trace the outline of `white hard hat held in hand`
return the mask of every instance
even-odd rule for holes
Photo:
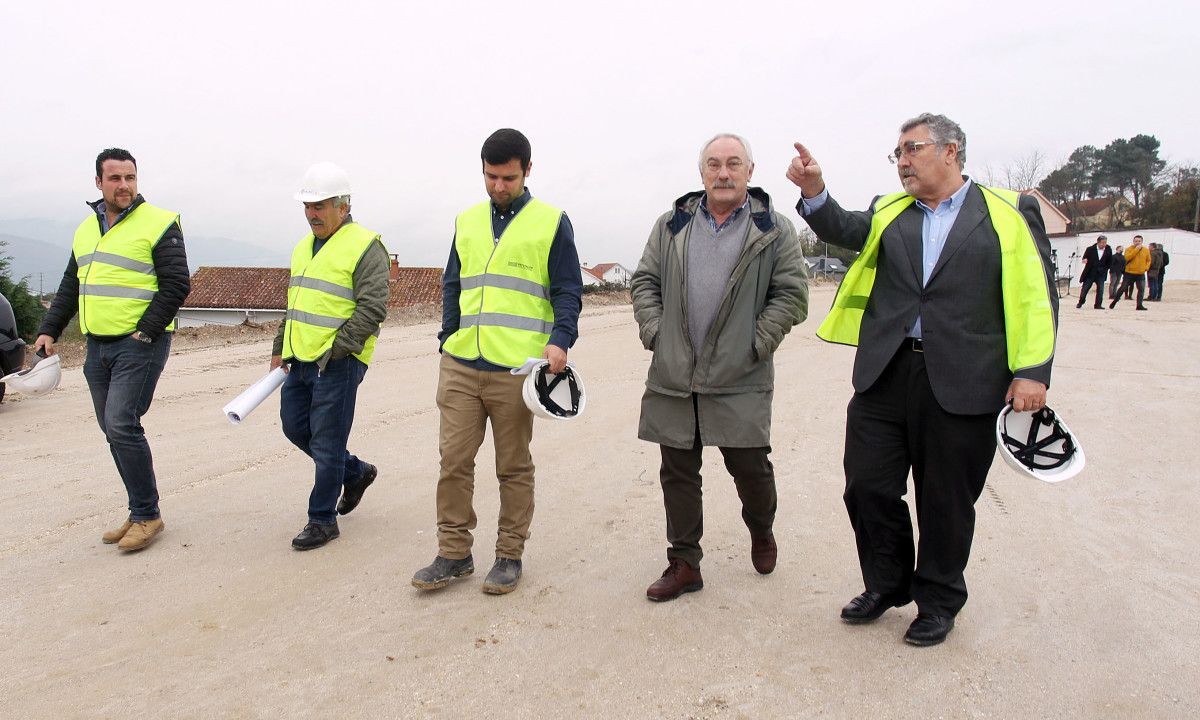
[[[1050,483],[1059,482],[1075,476],[1085,468],[1086,460],[1082,447],[1064,422],[1047,406],[1035,412],[1015,412],[1009,403],[998,415],[996,423],[996,435],[998,448],[1002,457],[1009,466],[1020,473]]]
[[[38,361],[32,368],[7,375],[0,379],[10,390],[26,395],[35,396],[47,393],[58,387],[61,379],[61,370],[60,357],[57,353]]]
[[[577,369],[567,365],[561,373],[556,375],[549,372],[549,363],[544,360],[527,375],[523,388],[523,398],[526,405],[535,416],[547,419],[568,420],[575,418],[583,413],[586,403],[586,398],[583,381]]]

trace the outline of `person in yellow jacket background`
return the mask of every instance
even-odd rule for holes
[[[295,550],[308,550],[323,546],[340,534],[336,516],[352,512],[379,471],[346,450],[354,416],[357,388],[366,374],[387,309],[389,257],[379,235],[356,223],[350,215],[350,184],[344,169],[324,161],[310,167],[295,198],[302,202],[310,232],[293,250],[286,315],[273,344],[271,368],[284,366],[288,373],[281,390],[280,413],[284,435],[315,461],[315,482],[309,498],[308,522],[291,543]]]
[[[104,433],[128,496],[128,517],[121,525],[102,534],[102,541],[129,552],[147,547],[165,528],[160,512],[158,487],[150,448],[140,421],[149,408],[170,350],[176,315],[191,286],[179,214],[146,203],[139,191],[136,159],[125,149],[112,148],[101,151],[95,162],[97,188],[103,199],[89,204],[93,211],[77,228],[68,265],[54,300],[40,327],[34,349],[48,355],[55,354],[55,343],[77,311],[81,330],[88,340],[84,371],[100,428]]]
[[[436,498],[438,553],[433,562],[415,573],[411,583],[420,590],[435,590],[474,572],[471,531],[476,527],[473,499],[475,458],[490,420],[493,435],[500,500],[495,561],[483,584],[484,593],[505,594],[514,590],[522,574],[522,556],[534,511],[534,464],[529,450],[534,420],[522,397],[523,376],[508,372],[531,358],[546,358],[551,372],[562,372],[577,334],[583,282],[571,223],[564,212],[532,196],[525,184],[532,167],[530,142],[520,131],[504,128],[489,136],[480,150],[485,186],[490,199],[459,214],[443,281],[443,318],[437,403],[440,413],[439,445],[441,465]]]
[[[1125,262],[1124,274],[1122,282],[1117,292],[1112,298],[1109,305],[1109,309],[1114,309],[1120,299],[1131,291],[1133,285],[1137,287],[1137,299],[1136,310],[1143,311],[1148,310],[1144,303],[1144,297],[1147,272],[1150,268],[1152,259],[1150,250],[1144,246],[1142,235],[1135,235],[1131,244],[1124,252]]]
[[[865,590],[842,609],[840,618],[849,623],[870,623],[889,609],[915,601],[918,613],[903,639],[921,647],[943,642],[968,596],[964,575],[974,533],[975,507],[996,451],[995,420],[1007,401],[1019,412],[1044,408],[1055,348],[1058,298],[1053,288],[1050,246],[1036,199],[978,185],[962,174],[966,156],[966,137],[959,125],[945,116],[926,113],[902,123],[897,146],[887,157],[897,168],[903,192],[880,196],[866,212],[847,212],[828,194],[817,159],[799,142],[786,176],[802,190],[797,210],[821,240],[860,252],[839,288],[834,305],[817,333],[823,340],[857,346],[852,377],[855,392],[847,408],[844,500],[855,535]],[[915,548],[906,495],[909,471],[912,475],[920,544]]]

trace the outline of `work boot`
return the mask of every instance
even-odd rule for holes
[[[422,590],[433,590],[445,587],[449,584],[451,579],[470,575],[474,572],[473,559],[471,555],[461,559],[449,559],[438,555],[430,565],[417,571],[410,582],[415,587]]]
[[[759,574],[770,574],[775,569],[777,560],[777,545],[772,532],[760,537],[752,536],[751,555],[752,565]]]
[[[376,466],[365,463],[366,469],[356,482],[345,484],[341,498],[336,508],[339,515],[346,515],[355,509],[360,502],[365,491],[375,480],[378,472]]]
[[[309,522],[293,540],[292,545],[293,549],[301,551],[309,550],[324,546],[333,539],[341,536],[336,521],[330,524],[321,524]]]
[[[648,599],[658,602],[673,600],[684,593],[697,591],[703,589],[703,581],[699,568],[692,566],[681,558],[669,558],[669,565],[660,578],[647,589],[646,594]]]
[[[493,567],[487,576],[482,587],[483,592],[490,594],[506,594],[515,590],[521,575],[522,567],[522,561],[518,559],[496,558]]]
[[[103,533],[102,538],[102,542],[106,544],[114,544],[118,542],[123,538],[133,525],[133,521],[127,518],[122,525],[115,529]]]
[[[165,529],[165,525],[161,518],[149,520],[132,522],[130,527],[120,539],[118,545],[119,549],[125,551],[133,551],[142,549],[148,546],[153,540],[158,535]]]

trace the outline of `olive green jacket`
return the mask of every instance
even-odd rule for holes
[[[692,192],[677,200],[673,210],[660,217],[653,228],[632,283],[633,307],[643,345],[653,352],[639,426],[639,438],[677,448],[692,448],[698,426],[703,444],[730,447],[759,447],[769,445],[774,368],[772,356],[792,326],[806,319],[808,298],[807,272],[795,228],[788,219],[772,210],[769,196],[759,188],[750,188],[751,226],[742,253],[732,273],[714,321],[702,348],[693,348],[687,328],[687,241],[703,192]]]

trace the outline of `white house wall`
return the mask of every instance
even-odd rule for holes
[[[233,326],[240,325],[247,321],[258,324],[284,319],[285,310],[254,310],[185,308],[180,310],[177,316],[177,327],[200,327],[206,325],[216,325]]]

